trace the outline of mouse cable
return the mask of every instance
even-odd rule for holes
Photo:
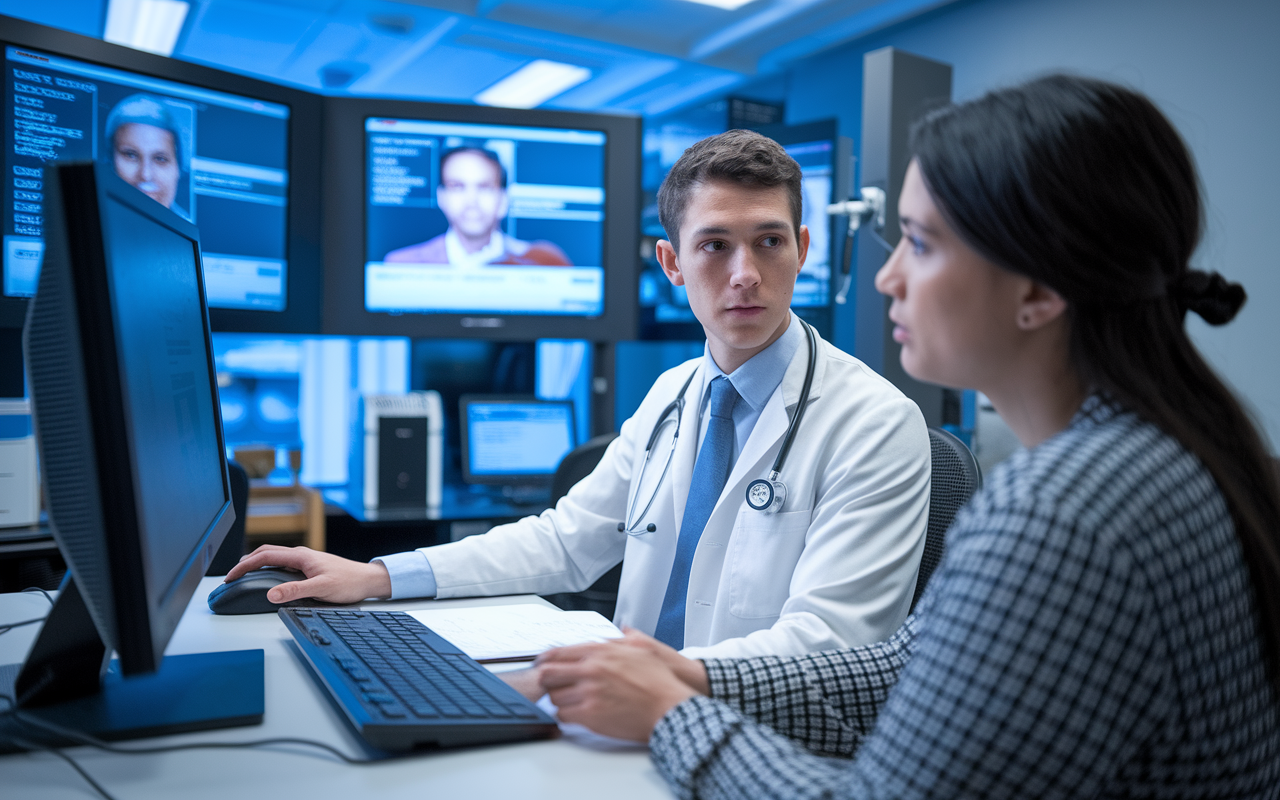
[[[10,707],[6,712],[0,712],[0,717],[9,716],[19,723],[74,740],[80,744],[110,753],[129,755],[158,754],[185,750],[206,749],[261,749],[283,745],[297,745],[316,748],[348,764],[363,765],[378,763],[381,759],[368,759],[354,758],[326,743],[300,738],[282,737],[240,742],[196,742],[172,745],[137,747],[126,747],[112,744],[87,734],[23,714],[15,707],[13,697],[0,693],[0,699],[6,700]],[[63,752],[63,748],[45,745],[20,739],[12,739],[13,743],[23,747],[51,753],[68,762],[106,800],[115,800],[70,756]],[[321,754],[287,750],[278,752],[312,758],[323,758]]]
[[[20,593],[33,593],[37,592],[43,595],[52,607],[55,601],[51,594],[46,590],[40,587],[27,587],[29,588],[22,589]]]
[[[14,628],[36,623],[45,620],[47,615],[36,618],[10,623],[6,623],[0,624],[0,635],[6,634]],[[37,587],[31,587],[21,590],[21,593],[27,593],[38,592],[44,595],[45,599],[53,606],[54,600],[50,594],[44,589]]]

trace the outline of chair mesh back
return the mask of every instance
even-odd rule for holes
[[[550,504],[554,506],[573,486],[592,472],[601,459],[609,443],[617,437],[617,433],[606,433],[591,439],[567,453],[558,466],[553,476]]]
[[[929,432],[931,451],[932,472],[929,513],[925,547],[921,562],[912,608],[920,598],[933,571],[941,560],[945,546],[945,534],[958,512],[981,486],[981,473],[975,458],[963,441],[945,430],[930,427]]]

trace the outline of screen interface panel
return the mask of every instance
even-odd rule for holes
[[[831,271],[831,224],[825,207],[832,202],[833,180],[834,143],[829,140],[785,145],[784,149],[800,165],[802,177],[802,224],[808,227],[810,240],[806,261],[797,279],[791,306],[795,308],[826,307],[830,301]]]
[[[825,208],[832,200],[834,177],[835,143],[829,139],[784,145],[784,149],[801,166],[802,224],[808,226],[810,241],[806,261],[798,276],[791,304],[793,308],[826,308],[830,302],[832,273],[831,256],[831,223]],[[653,309],[653,321],[658,324],[695,324],[697,320],[689,304],[685,287],[670,284],[655,258],[649,258],[640,279],[640,306]],[[649,233],[666,239],[666,233],[659,227]]]
[[[120,177],[200,228],[207,298],[211,307],[279,311],[286,307],[286,271],[289,107],[10,46],[5,50],[5,135],[3,195],[3,294],[23,298],[34,294],[43,253],[44,183],[49,165],[58,160],[99,160],[111,164]]]
[[[476,401],[468,404],[466,415],[469,469],[472,476],[549,476],[553,474],[565,454],[573,448],[574,430],[571,403],[529,402],[490,402]]]
[[[600,131],[370,118],[366,120],[366,223],[365,308],[376,313],[483,313],[600,316],[604,308],[605,134]]]

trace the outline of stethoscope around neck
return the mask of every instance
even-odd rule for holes
[[[696,367],[682,386],[676,398],[666,406],[658,418],[647,441],[639,474],[627,506],[626,520],[618,523],[618,531],[633,535],[656,532],[656,525],[651,522],[641,528],[640,523],[648,515],[669,472],[677,444],[683,411],[686,403],[685,395],[697,372]],[[799,319],[806,335],[808,351],[807,369],[796,411],[788,426],[782,446],[766,478],[752,481],[746,488],[746,503],[752,510],[769,514],[778,512],[786,501],[787,491],[780,474],[807,406],[816,364],[816,340],[811,326]],[[670,447],[660,475],[648,500],[636,515],[639,494],[652,459],[654,446],[668,425],[674,425]]]

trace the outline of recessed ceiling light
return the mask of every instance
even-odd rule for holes
[[[476,95],[474,99],[478,104],[515,108],[533,108],[590,78],[592,71],[583,67],[542,59],[530,63]]]
[[[727,10],[734,10],[753,1],[751,0],[688,0],[691,2],[715,7]]]
[[[110,42],[170,57],[174,49],[190,7],[188,3],[181,0],[110,0],[103,39]]]

